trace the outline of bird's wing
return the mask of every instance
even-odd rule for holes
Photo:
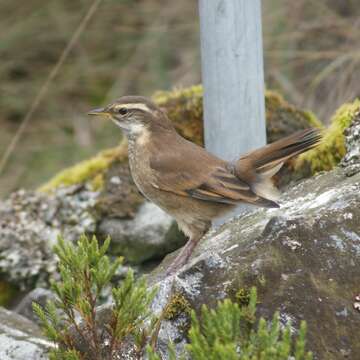
[[[244,202],[264,206],[274,207],[278,204],[263,198],[254,193],[248,183],[242,180],[233,173],[232,166],[224,161],[210,154],[204,149],[190,142],[181,140],[176,145],[172,144],[171,148],[172,152],[157,151],[153,151],[150,160],[150,166],[152,170],[152,184],[155,188],[177,194],[177,195],[190,197],[206,201],[229,204],[235,204],[239,202]]]

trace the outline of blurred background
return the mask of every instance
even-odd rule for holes
[[[125,94],[151,95],[155,91],[187,86],[201,82],[200,63],[199,29],[197,0],[173,2],[162,0],[101,0],[94,15],[83,21],[95,0],[29,0],[22,2],[11,0],[0,0],[0,158],[4,154],[16,132],[67,45],[80,25],[85,28],[53,80],[45,90],[45,95],[37,110],[30,119],[6,166],[0,174],[0,198],[20,187],[35,188],[59,170],[91,155],[103,148],[114,146],[119,142],[119,135],[110,123],[90,120],[86,115],[87,111]],[[360,96],[360,13],[359,0],[263,0],[263,28],[266,86],[281,92],[287,100],[300,107],[310,109],[325,123],[340,104]]]

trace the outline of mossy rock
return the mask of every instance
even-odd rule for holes
[[[305,177],[321,171],[328,171],[334,168],[342,159],[346,153],[345,140],[344,132],[351,124],[360,111],[360,100],[356,99],[354,102],[345,104],[340,107],[332,118],[330,127],[324,132],[324,137],[322,143],[316,148],[301,155],[297,160],[294,167],[295,171]]]
[[[161,107],[167,111],[169,117],[173,122],[178,132],[186,138],[200,145],[203,145],[203,90],[201,85],[196,85],[191,87],[179,90],[156,92],[153,96],[154,101]],[[126,140],[124,139],[118,147],[106,150],[100,153],[94,157],[62,171],[39,189],[42,191],[48,192],[62,185],[67,186],[87,182],[91,184],[94,189],[99,189],[106,188],[106,174],[109,169],[113,169],[127,162]],[[321,123],[309,112],[300,110],[286,102],[280,95],[272,91],[266,91],[266,105],[267,131],[268,141],[272,142],[299,130],[312,126],[321,127]]]
[[[103,176],[113,163],[117,161],[120,162],[127,160],[127,150],[126,143],[123,142],[117,147],[105,150],[90,159],[81,162],[58,173],[49,181],[40,187],[39,190],[43,192],[49,192],[61,186],[69,186],[88,182],[92,183],[94,191],[95,190],[102,188],[104,184],[104,178]]]
[[[101,193],[97,200],[93,210],[95,217],[99,219],[106,217],[110,218],[114,217],[122,219],[128,219],[134,217],[139,205],[143,202],[143,197],[139,192],[132,179],[127,161],[127,153],[126,151],[124,158],[118,158],[110,164],[104,173],[100,175],[103,180],[103,185]]]
[[[153,96],[153,100],[166,111],[169,117],[173,122],[176,129],[181,135],[189,140],[201,145],[204,143],[203,136],[203,90],[201,85],[197,85],[180,90],[166,91],[162,91],[156,92]]]

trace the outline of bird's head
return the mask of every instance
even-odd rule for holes
[[[142,134],[144,131],[151,130],[158,128],[168,129],[172,129],[172,125],[162,110],[153,102],[151,100],[144,97],[136,96],[124,96],[105,107],[92,110],[87,114],[92,115],[100,115],[109,117],[115,124],[124,130],[127,135],[134,136]]]

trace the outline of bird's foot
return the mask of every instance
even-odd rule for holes
[[[166,271],[166,276],[168,276],[172,275],[177,272],[180,268],[186,264],[191,254],[183,253],[184,248],[181,252],[174,260],[170,265]]]
[[[198,241],[190,240],[189,239],[188,243],[184,246],[179,254],[170,265],[166,271],[165,275],[168,276],[172,275],[175,273],[182,267],[186,264],[192,253]]]

